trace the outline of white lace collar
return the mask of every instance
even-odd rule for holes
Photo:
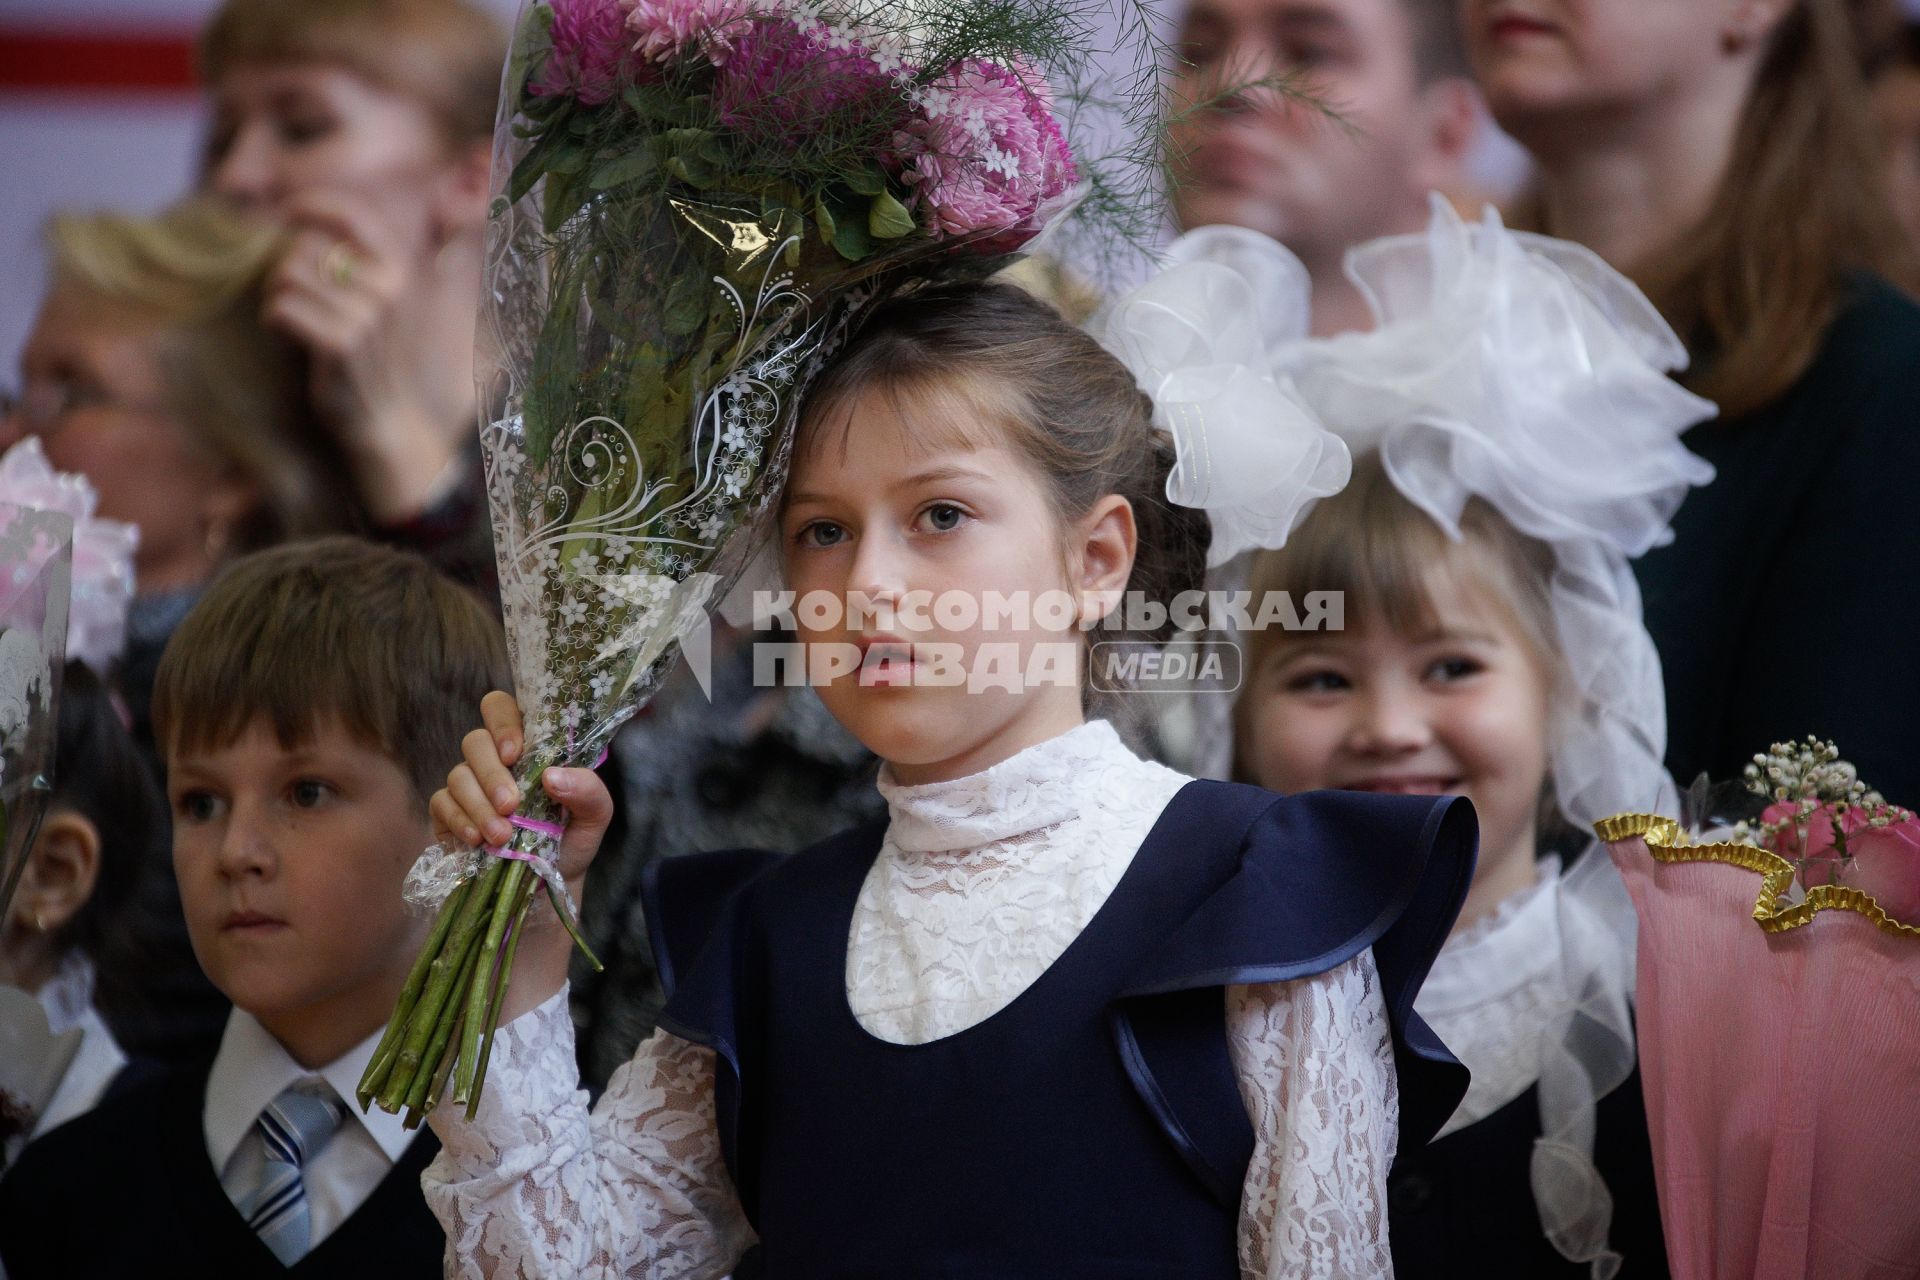
[[[1558,927],[1561,870],[1558,857],[1541,859],[1534,883],[1506,897],[1494,911],[1448,939],[1420,991],[1419,1004],[1422,1015],[1443,1016],[1501,1002],[1519,988],[1538,982],[1560,970]]]
[[[895,783],[887,766],[882,767],[877,785],[890,810],[889,843],[902,853],[929,853],[976,849],[1015,839],[1070,820],[1083,812],[1083,800],[1075,781],[1092,773],[1088,765],[1140,764],[1106,720],[1090,720],[1051,739],[1026,748],[983,771],[952,780],[908,786]]]

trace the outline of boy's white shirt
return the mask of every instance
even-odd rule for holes
[[[302,1172],[311,1218],[311,1242],[315,1247],[357,1210],[385,1178],[416,1135],[405,1129],[400,1118],[375,1107],[363,1115],[353,1093],[380,1039],[378,1031],[326,1066],[312,1072],[300,1066],[253,1016],[237,1008],[232,1011],[208,1078],[203,1111],[203,1128],[212,1167],[224,1177],[230,1168],[255,1170],[265,1157],[259,1139],[254,1136],[255,1122],[265,1106],[289,1086],[303,1079],[323,1079],[347,1105],[349,1116],[329,1142],[305,1164]]]

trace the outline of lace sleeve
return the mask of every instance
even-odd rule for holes
[[[448,1235],[445,1275],[463,1280],[610,1280],[614,1277],[693,1278],[723,1276],[753,1240],[720,1153],[712,1090],[714,1057],[710,1050],[658,1031],[611,1078],[608,1089],[590,1115],[578,1083],[573,1029],[565,992],[499,1030],[494,1044],[487,1088],[474,1121],[451,1104],[436,1109],[428,1119],[444,1147],[421,1178],[427,1202]]]
[[[1388,1017],[1370,951],[1315,978],[1227,988],[1229,1047],[1243,1099],[1255,1126],[1256,1144],[1243,1189],[1238,1251],[1245,1280],[1308,1277],[1392,1277],[1385,1188],[1398,1137],[1398,1092]]]

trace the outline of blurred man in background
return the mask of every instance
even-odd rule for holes
[[[1425,226],[1429,191],[1453,195],[1463,187],[1463,166],[1481,117],[1466,70],[1450,0],[1192,0],[1183,17],[1176,45],[1182,61],[1173,69],[1175,109],[1217,96],[1225,87],[1285,75],[1319,103],[1303,102],[1264,85],[1231,95],[1218,107],[1175,117],[1170,132],[1175,216],[1182,229],[1220,222],[1244,226],[1272,236],[1298,255],[1313,278],[1313,331],[1319,335],[1371,327],[1365,302],[1341,271],[1347,248],[1378,236],[1418,231]]]

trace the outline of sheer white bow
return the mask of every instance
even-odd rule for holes
[[[1301,400],[1281,367],[1285,351],[1307,335],[1307,275],[1298,260],[1270,239],[1245,229],[1215,226],[1188,232],[1172,245],[1159,274],[1103,309],[1088,326],[1095,336],[1128,367],[1155,405],[1155,423],[1171,435],[1178,460],[1166,486],[1169,501],[1207,510],[1212,527],[1208,564],[1216,567],[1253,548],[1279,545],[1314,501],[1342,489],[1351,475],[1348,449]]]
[[[1670,538],[1669,521],[1690,487],[1710,481],[1713,469],[1679,443],[1680,432],[1716,411],[1666,376],[1686,363],[1685,347],[1638,289],[1582,246],[1507,230],[1493,211],[1469,226],[1436,194],[1426,232],[1374,241],[1351,250],[1345,267],[1374,312],[1373,331],[1308,340],[1309,280],[1299,262],[1264,238],[1239,229],[1203,228],[1178,240],[1161,275],[1120,300],[1096,321],[1095,332],[1137,375],[1179,451],[1169,499],[1208,509],[1216,539],[1209,563],[1233,586],[1240,552],[1281,545],[1313,502],[1344,487],[1352,454],[1377,449],[1396,487],[1455,538],[1466,502],[1476,497],[1555,553],[1550,605],[1573,692],[1550,730],[1551,767],[1559,807],[1578,828],[1621,810],[1665,811],[1677,798],[1663,764],[1666,715],[1659,667],[1627,561]],[[1555,886],[1547,924],[1559,958],[1528,1018],[1552,1023],[1528,1081],[1538,1081],[1544,1135],[1534,1150],[1532,1181],[1545,1232],[1566,1257],[1591,1262],[1596,1280],[1613,1275],[1620,1259],[1606,1247],[1612,1200],[1592,1160],[1596,1102],[1623,1082],[1635,1062],[1627,995],[1632,986],[1633,911],[1608,859],[1582,857]],[[1225,697],[1201,700],[1199,772],[1224,773],[1231,749]]]

